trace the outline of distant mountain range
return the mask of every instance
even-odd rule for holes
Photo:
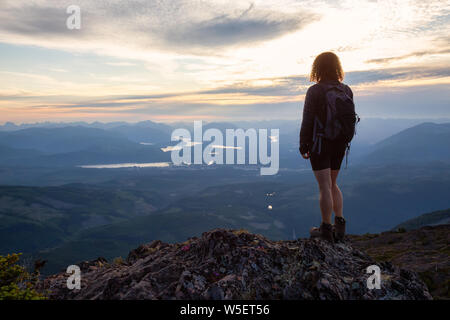
[[[48,154],[55,154],[73,152],[103,145],[108,146],[115,146],[119,147],[126,144],[130,141],[123,135],[101,129],[82,127],[83,126],[69,127],[58,128],[32,128],[9,132],[0,132],[0,144],[11,148],[22,149],[33,149]]]
[[[128,162],[153,162],[170,161],[170,153],[161,151],[161,147],[178,144],[171,141],[171,133],[176,128],[181,127],[192,131],[193,123],[162,124],[149,121],[144,121],[132,124],[124,122],[108,123],[74,123],[68,126],[56,123],[47,123],[18,126],[10,123],[0,126],[0,165],[17,166],[66,166]],[[349,161],[351,165],[363,166],[369,165],[404,164],[422,163],[435,161],[450,162],[450,124],[422,123],[398,132],[395,131],[394,120],[378,120],[368,119],[364,126],[360,127],[352,145]],[[298,152],[298,143],[299,121],[285,121],[265,122],[216,122],[204,123],[203,131],[209,128],[217,128],[225,135],[225,129],[247,128],[280,128],[280,166],[287,168],[305,168],[309,166],[308,162],[300,159]],[[387,132],[396,133],[374,144],[370,142],[385,136]],[[374,136],[372,140],[367,136],[370,132]],[[403,121],[398,126],[405,126],[407,122]],[[374,131],[377,123],[380,132]],[[379,133],[386,129],[385,134]],[[364,133],[364,128],[369,131]]]
[[[7,164],[16,163],[22,159],[27,159],[39,157],[43,155],[43,152],[38,151],[33,149],[21,149],[9,147],[4,145],[0,145],[0,163],[3,164]]]
[[[105,122],[98,122],[98,121],[90,123],[81,121],[77,122],[47,122],[31,123],[17,124],[10,122],[5,123],[4,125],[0,125],[0,131],[14,131],[26,129],[31,128],[54,128],[71,127],[75,127],[80,126],[89,128],[106,129],[104,130],[117,128],[125,126],[134,127],[150,127],[164,131],[168,127],[168,125],[147,120],[148,121],[144,121],[133,123],[122,121],[103,123]]]
[[[130,124],[126,123],[119,126],[115,126],[107,130],[110,131],[120,133],[128,139],[134,142],[138,143],[165,144],[169,142],[171,138],[171,132],[173,131],[173,127],[165,124],[148,121],[144,121],[134,124]]]
[[[450,224],[450,209],[442,210],[424,214],[414,218],[406,221],[400,224],[393,228],[393,230],[397,230],[402,229],[409,231],[410,230],[418,229],[425,226],[433,226],[437,225]]]
[[[431,123],[423,123],[407,129],[379,142],[373,146],[373,151],[363,157],[358,163],[370,165],[377,164],[385,164],[389,163],[402,164],[421,163],[439,161],[450,162],[450,123],[441,124]]]
[[[120,127],[108,130],[78,126],[76,127],[46,128],[30,128],[16,131],[0,132],[0,151],[4,151],[0,155],[0,164],[18,166],[67,166],[129,162],[158,162],[170,160],[170,154],[162,152],[158,145],[144,145],[133,141],[128,138],[126,133],[138,140],[137,135],[146,133],[150,134],[147,141],[162,140],[166,134],[157,130],[145,127],[132,129]]]

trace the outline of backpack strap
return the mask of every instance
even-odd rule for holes
[[[317,128],[320,128],[318,129],[323,130],[323,125],[317,116],[317,114],[315,117],[313,129],[313,146],[311,150],[313,153],[318,145],[318,152],[316,153],[320,154],[321,152],[323,133],[324,132],[316,132],[318,131]]]
[[[351,142],[348,142],[346,148],[346,164],[345,169],[347,169],[348,163],[348,155],[350,151]],[[355,114],[355,130],[354,135],[356,135],[356,130],[357,126],[360,121],[360,118],[358,114]]]
[[[350,151],[350,143],[347,143],[345,154],[346,153],[345,157],[346,155],[346,164],[345,169],[347,169],[348,165],[348,155]]]

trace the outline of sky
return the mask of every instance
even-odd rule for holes
[[[300,119],[306,90],[310,85],[309,74],[314,58],[323,51],[332,51],[340,57],[345,73],[344,81],[353,89],[357,111],[363,117],[406,118],[450,118],[450,0],[381,0],[377,1],[361,0],[261,0],[255,1],[187,0],[38,0],[32,1],[0,0],[0,124],[8,121],[19,123],[50,121],[118,121],[244,120]],[[81,29],[69,29],[67,8],[72,5],[80,6]]]

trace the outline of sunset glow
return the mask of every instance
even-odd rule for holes
[[[339,55],[346,74],[344,81],[352,87],[361,116],[450,118],[450,1],[381,0],[377,1],[311,1],[307,0],[213,1],[78,1],[81,11],[81,30],[70,30],[66,28],[67,8],[72,1],[28,1],[4,0],[0,5],[0,122],[85,121],[139,120],[174,121],[193,119],[291,119],[299,116],[306,89],[310,84],[308,74],[315,55],[325,51],[332,51]]]

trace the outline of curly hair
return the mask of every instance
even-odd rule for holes
[[[313,63],[311,72],[310,77],[310,81],[315,82],[319,82],[325,80],[337,80],[342,81],[344,77],[344,72],[341,65],[340,61],[337,55],[332,52],[323,52],[316,57]]]

